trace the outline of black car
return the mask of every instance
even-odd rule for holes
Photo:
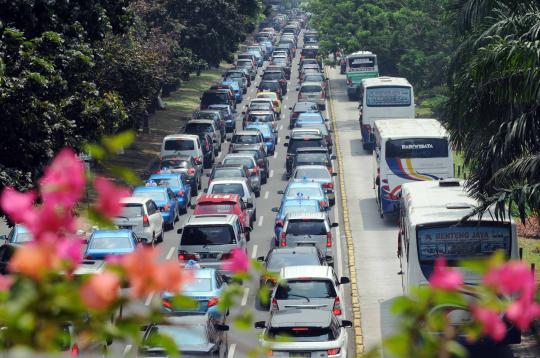
[[[286,171],[289,176],[292,172],[293,161],[297,151],[299,148],[312,147],[326,147],[326,141],[322,135],[318,134],[313,134],[301,133],[295,134],[294,131],[291,137],[287,136],[286,139],[289,139],[289,142],[283,144],[287,147],[286,162]]]
[[[230,97],[226,91],[218,90],[211,90],[203,93],[200,104],[200,109],[202,110],[207,109],[209,105],[214,104],[220,104],[231,105]]]
[[[287,93],[287,80],[284,71],[273,71],[266,70],[263,74],[261,80],[264,81],[274,81],[274,80],[278,81],[281,86],[283,96]]]
[[[291,112],[289,127],[289,129],[290,129],[294,128],[296,121],[296,120],[301,113],[307,113],[305,112],[314,113],[320,112],[320,111],[317,104],[313,102],[297,102],[294,106],[289,108]]]
[[[281,100],[283,95],[282,90],[281,83],[280,85],[279,81],[273,80],[262,80],[259,85],[258,87],[258,91],[269,91],[274,92],[279,96],[277,97]]]
[[[214,144],[212,138],[212,136],[208,133],[200,133],[198,135],[200,140],[203,153],[203,167],[206,169],[211,168],[215,160]]]

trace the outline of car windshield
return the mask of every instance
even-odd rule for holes
[[[317,255],[313,253],[300,253],[288,252],[286,253],[273,253],[271,254],[267,264],[267,269],[274,271],[279,271],[281,268],[290,266],[313,265],[320,265],[321,263]]]
[[[306,213],[315,212],[320,212],[319,207],[314,205],[288,205],[283,208],[283,216],[293,212],[302,212]]]
[[[272,120],[272,115],[270,114],[250,114],[249,117],[249,121],[254,122],[271,122]]]
[[[300,279],[292,279],[283,284],[278,285],[276,290],[275,297],[277,299],[302,299],[302,297],[315,298],[332,298],[337,296],[331,281],[326,279],[320,280],[307,277]],[[305,274],[309,276],[309,273]]]
[[[296,163],[298,164],[303,163],[308,164],[312,164],[319,163],[328,164],[328,158],[326,154],[324,153],[297,153],[296,159]]]
[[[323,220],[307,220],[304,219],[300,220],[289,220],[286,231],[288,235],[327,235],[327,230],[325,224]]]
[[[331,176],[327,168],[315,167],[308,167],[310,166],[306,167],[298,168],[295,173],[294,178],[299,179],[305,178],[310,179],[326,179],[330,180]]]
[[[151,178],[151,180],[155,182],[158,185],[156,186],[167,187],[180,187],[181,185],[181,183],[178,178]]]
[[[281,58],[277,57],[279,58],[275,58],[272,60],[272,64],[281,65],[286,65],[287,61],[286,58]]]
[[[308,188],[290,188],[287,192],[287,198],[302,198],[307,199],[310,197],[320,197],[321,195],[321,190],[317,188],[310,187]]]
[[[127,237],[103,237],[93,237],[90,241],[88,245],[88,250],[110,250],[121,249],[132,248],[132,244],[131,240]]]
[[[183,230],[180,245],[222,245],[235,244],[236,241],[232,227],[229,225],[208,225],[206,226],[186,226]]]
[[[216,184],[212,186],[211,194],[237,194],[243,197],[245,196],[244,193],[243,184],[232,183],[230,184]]]
[[[238,72],[228,72],[227,74],[227,78],[241,78],[243,77],[242,73]]]
[[[183,285],[182,290],[182,292],[203,292],[212,290],[212,280],[209,278],[191,278],[187,283]]]
[[[223,164],[238,164],[245,165],[250,169],[254,168],[254,163],[252,159],[247,157],[230,157],[224,159]]]
[[[157,191],[151,190],[153,191],[136,191],[134,192],[134,196],[149,198],[155,201],[166,201],[167,199],[164,191]]]
[[[192,140],[173,139],[165,141],[164,149],[168,151],[174,151],[193,150],[194,148],[194,141]]]
[[[121,215],[119,216],[128,218],[141,217],[144,215],[143,206],[140,204],[125,204],[122,209]]]
[[[232,143],[241,144],[256,144],[260,142],[259,137],[259,136],[255,134],[256,135],[234,135],[232,139]]]
[[[186,133],[193,133],[208,132],[212,132],[213,130],[212,124],[208,123],[190,123],[186,125],[185,130]]]
[[[273,107],[271,103],[267,102],[252,102],[249,106],[249,110],[254,111],[252,110],[271,111],[273,110]]]
[[[321,113],[311,113],[307,112],[309,113],[300,113],[297,119],[297,124],[310,123],[316,123],[323,124],[324,122],[324,118]]]
[[[318,93],[322,91],[322,90],[321,86],[317,85],[305,85],[300,88],[300,93]]]
[[[332,341],[336,339],[331,329],[330,328],[310,327],[291,327],[269,328],[269,336],[274,339],[279,340],[281,339],[285,341],[300,342],[321,342]]]
[[[275,90],[279,88],[280,88],[280,86],[278,82],[269,82],[263,81],[265,82],[261,82],[259,86],[260,89],[266,89]]]
[[[219,178],[238,177],[245,177],[245,175],[244,171],[240,168],[219,168],[214,171],[213,178]]]

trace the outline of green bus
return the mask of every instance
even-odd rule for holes
[[[350,100],[358,100],[360,96],[361,81],[366,78],[378,77],[379,75],[377,57],[378,56],[369,51],[358,51],[347,56],[346,61],[346,69],[347,93]]]

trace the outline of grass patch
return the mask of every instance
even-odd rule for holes
[[[464,163],[463,155],[462,153],[457,151],[453,151],[454,167],[454,174],[456,178],[460,178],[464,179],[468,177],[470,173],[470,172]]]
[[[189,113],[195,111],[199,105],[201,94],[212,84],[219,80],[221,77],[222,71],[219,69],[213,69],[202,72],[200,76],[192,75],[189,81],[182,82],[180,89],[174,92],[169,97],[162,99],[168,108],[175,111]]]
[[[537,279],[538,281],[540,277],[540,240],[536,239],[531,239],[519,237],[518,240],[518,246],[523,249],[523,260],[529,264],[535,264],[535,268]]]

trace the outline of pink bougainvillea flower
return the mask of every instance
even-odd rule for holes
[[[463,277],[461,273],[457,270],[446,266],[446,261],[444,257],[438,257],[436,260],[434,270],[429,278],[429,282],[432,287],[443,290],[450,291],[456,290],[460,288],[463,284]]]
[[[67,209],[60,206],[53,205],[53,204],[49,202],[41,205],[37,210],[37,219],[32,223],[28,224],[28,228],[36,241],[40,241],[47,232],[56,235],[60,233],[65,234],[70,234],[75,232],[77,222],[73,214],[71,209]]]
[[[501,319],[499,312],[488,308],[484,308],[479,306],[477,306],[472,309],[472,313],[475,318],[481,323],[482,327],[482,332],[490,337],[495,341],[501,341],[505,337],[506,331],[506,325]]]
[[[10,289],[14,281],[12,276],[3,275],[1,276],[0,277],[0,291],[6,291]]]
[[[506,295],[510,295],[516,293],[521,293],[522,296],[526,296],[530,298],[535,294],[537,285],[534,274],[524,262],[520,261],[510,261],[502,265],[491,268],[482,279],[485,284],[494,288],[501,294]]]
[[[45,173],[39,182],[41,195],[44,203],[49,202],[58,206],[62,206],[67,209],[71,209],[81,199],[85,185],[84,164],[76,155],[72,149],[66,148],[60,151],[49,166],[45,169]]]
[[[187,271],[183,271],[178,264],[179,263],[169,261],[165,263],[158,265],[156,274],[154,278],[156,282],[156,289],[160,291],[166,291],[176,293],[180,292],[182,288],[183,284],[191,279],[191,275]]]
[[[21,193],[10,187],[5,187],[0,198],[0,204],[3,210],[14,222],[26,225],[33,223],[36,218],[36,214],[34,206],[34,202],[36,198],[36,193],[32,191]]]
[[[61,259],[67,261],[71,267],[75,267],[81,263],[83,258],[83,254],[82,249],[83,243],[80,238],[63,238],[56,242],[57,256]]]
[[[527,330],[530,326],[531,322],[539,318],[540,318],[540,305],[528,298],[523,297],[511,303],[506,310],[506,317],[510,320],[516,324],[516,326],[522,330]]]
[[[247,255],[244,250],[239,248],[234,248],[231,253],[231,259],[224,261],[221,266],[223,270],[227,271],[231,271],[236,273],[241,272],[247,272],[250,263]]]
[[[158,288],[155,281],[158,269],[156,263],[159,252],[157,248],[145,247],[140,247],[134,252],[123,257],[122,260],[121,265],[125,272],[129,282],[130,288],[130,295],[136,298],[140,298],[154,291]]]
[[[45,241],[29,243],[17,249],[10,261],[9,266],[10,271],[19,273],[37,280],[41,280],[44,274],[53,269],[60,267],[58,258],[55,254],[56,249],[50,240]]]
[[[130,196],[130,191],[126,188],[115,185],[110,181],[104,177],[98,176],[94,181],[94,186],[98,194],[97,202],[95,207],[100,213],[106,217],[113,217],[121,213],[122,209],[121,199]]]
[[[90,309],[99,310],[106,309],[118,298],[120,285],[120,280],[117,274],[110,272],[105,272],[93,275],[90,279],[81,286],[79,293],[84,304]]]

